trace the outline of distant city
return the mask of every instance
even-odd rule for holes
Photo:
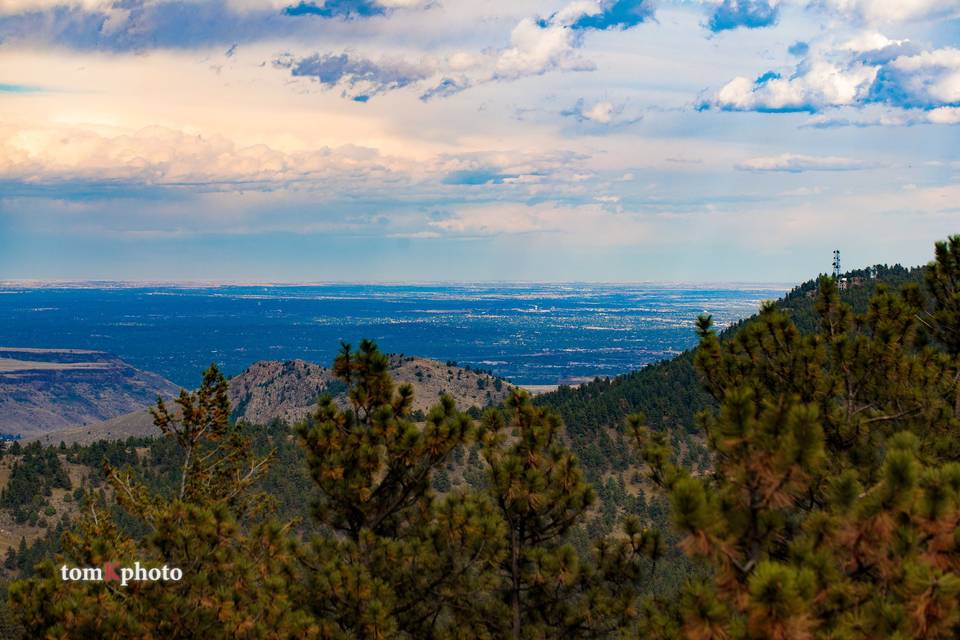
[[[118,282],[107,286],[0,288],[0,325],[0,345],[21,347],[91,349],[108,352],[143,370],[157,373],[186,388],[196,385],[201,370],[214,361],[233,376],[256,360],[301,358],[328,365],[342,342],[376,339],[386,351],[428,357],[486,370],[520,384],[555,384],[623,373],[679,352],[694,345],[693,321],[700,312],[712,313],[721,327],[754,313],[763,300],[780,297],[788,287],[781,285],[566,285],[496,284],[415,285],[153,286]]]

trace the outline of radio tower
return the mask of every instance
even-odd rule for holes
[[[839,250],[834,250],[833,255],[833,275],[835,279],[839,279],[841,273],[841,269],[840,254]]]

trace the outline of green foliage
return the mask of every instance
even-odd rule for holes
[[[926,282],[934,301],[933,310],[931,314],[934,333],[952,356],[960,355],[960,234],[935,244],[935,259],[929,266],[926,273]]]
[[[19,450],[22,456],[13,465],[8,483],[0,493],[0,506],[21,515],[14,516],[19,522],[29,512],[34,512],[43,504],[54,488],[71,489],[71,483],[55,449],[51,447],[44,449],[39,442],[32,442]]]
[[[627,422],[651,479],[671,494],[674,524],[683,536],[681,549],[710,566],[709,578],[687,584],[679,603],[656,600],[641,627],[661,626],[652,637],[743,638],[953,638],[960,634],[960,620],[955,605],[960,583],[960,476],[955,399],[958,389],[957,363],[943,329],[954,317],[940,305],[953,305],[952,284],[960,280],[960,264],[955,259],[955,239],[938,246],[938,261],[929,268],[933,307],[925,313],[924,296],[913,288],[897,293],[878,285],[862,313],[841,302],[833,279],[822,278],[816,300],[818,328],[802,333],[790,318],[772,304],[725,341],[713,332],[708,317],[699,322],[701,341],[694,360],[719,408],[702,412],[697,421],[712,451],[714,470],[709,476],[695,476],[672,461],[663,436],[646,427],[642,415]],[[925,338],[929,326],[937,327],[935,344]]]
[[[283,577],[290,567],[286,528],[270,522],[256,523],[256,496],[249,489],[265,469],[267,459],[253,457],[248,442],[228,420],[229,409],[223,376],[212,366],[204,375],[202,387],[194,394],[181,393],[177,415],[159,401],[155,414],[156,422],[166,435],[185,450],[175,497],[153,494],[129,472],[106,467],[107,479],[121,506],[147,530],[144,536],[136,540],[118,527],[102,498],[86,494],[82,517],[63,537],[62,553],[38,566],[36,577],[12,585],[9,598],[28,637],[197,638],[243,638],[312,637],[319,631],[307,615],[292,608]],[[102,567],[107,561],[130,567],[136,560],[149,567],[164,564],[183,569],[183,580],[171,583],[129,583],[125,588],[109,582],[62,582],[58,566]],[[237,521],[242,515],[250,522],[246,531]]]
[[[220,638],[709,638],[778,640],[960,637],[960,347],[960,238],[937,244],[936,260],[924,270],[882,267],[879,278],[840,293],[830,277],[803,285],[753,318],[717,334],[709,317],[698,319],[699,347],[675,359],[614,380],[601,380],[536,399],[514,391],[503,407],[463,413],[446,396],[426,414],[412,415],[412,389],[394,386],[387,357],[367,340],[355,352],[346,344],[332,367],[349,400],[344,405],[322,398],[314,414],[293,432],[281,422],[257,426],[231,420],[226,382],[213,366],[195,393],[182,393],[173,409],[159,402],[153,415],[165,438],[56,448],[14,444],[4,455],[17,457],[0,505],[25,522],[48,523],[45,535],[6,554],[3,571],[22,578],[9,587],[9,607],[0,609],[0,631],[13,637]],[[56,568],[134,562],[183,568],[183,581],[158,585],[63,582]],[[47,499],[56,489],[69,489],[80,515],[58,522]],[[79,487],[71,487],[60,456],[75,464],[102,467]],[[644,465],[632,461],[626,442],[633,442]]]
[[[525,392],[513,391],[506,404],[512,419],[508,425],[500,411],[492,408],[485,414],[482,427],[483,453],[489,466],[489,489],[507,529],[506,553],[501,563],[498,599],[504,613],[490,618],[498,623],[494,628],[495,637],[532,638],[563,637],[600,637],[621,627],[632,617],[639,570],[646,558],[654,562],[663,554],[659,538],[642,529],[635,517],[626,524],[625,536],[617,540],[599,540],[593,557],[583,557],[564,538],[594,503],[594,490],[585,482],[576,457],[562,445],[562,422],[554,412],[533,405]]]
[[[489,500],[474,494],[452,493],[438,501],[430,488],[456,448],[470,441],[473,420],[458,411],[448,396],[429,412],[422,428],[409,419],[413,391],[407,384],[396,390],[388,372],[388,359],[368,340],[355,353],[345,344],[334,364],[334,373],[348,385],[349,408],[339,409],[329,397],[321,400],[313,420],[299,428],[312,478],[318,490],[315,513],[323,532],[295,548],[301,569],[293,597],[319,621],[322,637],[388,638],[485,637],[487,601],[481,594],[490,589],[491,572],[502,556],[503,525]]]

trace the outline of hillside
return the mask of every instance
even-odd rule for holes
[[[654,593],[675,593],[682,583],[703,570],[680,553],[670,525],[671,502],[649,482],[623,432],[624,416],[641,409],[653,428],[667,433],[677,461],[701,478],[715,463],[694,425],[697,412],[712,405],[693,366],[693,349],[674,358],[616,378],[597,379],[578,388],[564,387],[536,398],[536,402],[556,409],[566,422],[565,438],[580,462],[599,499],[566,534],[566,540],[583,554],[599,539],[615,533],[617,525],[628,515],[664,534],[661,569],[644,587]],[[7,554],[2,573],[8,577],[31,575],[33,564],[59,550],[63,526],[78,516],[76,498],[86,491],[95,490],[117,519],[135,536],[142,533],[104,489],[99,470],[104,459],[119,467],[130,465],[153,490],[168,491],[175,485],[182,454],[170,438],[125,439],[129,436],[156,435],[148,412],[140,411],[90,426],[53,433],[21,449],[19,442],[0,455],[0,482],[4,503],[0,507],[0,551]],[[276,458],[260,485],[280,519],[299,522],[297,536],[321,532],[306,511],[317,495],[300,440],[291,437],[288,424],[305,418],[319,395],[330,393],[342,405],[344,388],[326,367],[300,360],[258,362],[228,382],[230,404],[257,453],[275,452]],[[452,395],[463,410],[502,403],[511,386],[487,374],[431,360],[395,355],[390,357],[390,370],[397,383],[409,382],[415,387],[415,413],[428,409],[444,392]],[[490,485],[480,443],[472,442],[456,448],[430,479],[433,489],[441,494],[486,491]],[[881,283],[895,288],[921,281],[923,269],[890,268],[844,292],[842,297],[861,313],[869,296]],[[814,280],[802,284],[774,304],[791,315],[802,332],[815,327]],[[755,320],[749,318],[723,332],[726,338]],[[42,448],[38,445],[58,445],[62,440],[69,446]]]
[[[21,435],[25,438],[79,425],[97,423],[135,410],[154,400],[158,395],[168,397],[178,392],[178,388],[163,377],[137,369],[116,357],[102,352],[65,349],[33,349],[0,347],[0,434]]]
[[[702,387],[693,365],[693,349],[675,357],[614,378],[599,378],[576,388],[564,387],[536,398],[534,403],[558,410],[566,425],[572,446],[595,484],[611,472],[624,470],[633,463],[632,454],[620,439],[626,415],[640,411],[646,415],[650,426],[657,430],[669,432],[675,449],[682,451],[681,462],[690,467],[703,466],[707,461],[704,450],[695,433],[695,415],[712,404],[712,400]],[[857,277],[863,281],[841,293],[841,297],[858,313],[864,312],[870,297],[881,284],[895,289],[910,284],[921,285],[923,277],[923,267],[907,269],[901,266],[875,265],[876,278],[871,278],[869,269],[853,270],[842,275],[851,282]],[[812,279],[797,286],[774,304],[788,313],[802,333],[814,331],[817,323],[813,294],[816,290],[818,280]],[[722,337],[731,335],[753,319],[748,318],[722,332]],[[691,333],[694,326],[694,318],[690,318]]]
[[[329,394],[343,406],[346,402],[344,385],[334,378],[330,369],[304,360],[258,361],[229,381],[229,394],[234,416],[253,424],[262,425],[278,420],[292,424],[305,419],[322,395]],[[452,396],[460,407],[481,409],[487,406],[501,404],[512,386],[490,374],[428,359],[394,354],[390,356],[391,374],[398,384],[409,383],[415,388],[413,414],[425,413],[445,394]],[[87,444],[100,439],[116,440],[157,434],[151,416],[142,402],[137,410],[105,421],[43,434],[39,438],[44,444],[75,443]]]

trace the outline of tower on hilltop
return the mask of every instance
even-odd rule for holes
[[[841,267],[840,254],[839,250],[834,250],[833,255],[833,275],[835,279],[839,279],[841,272]]]

